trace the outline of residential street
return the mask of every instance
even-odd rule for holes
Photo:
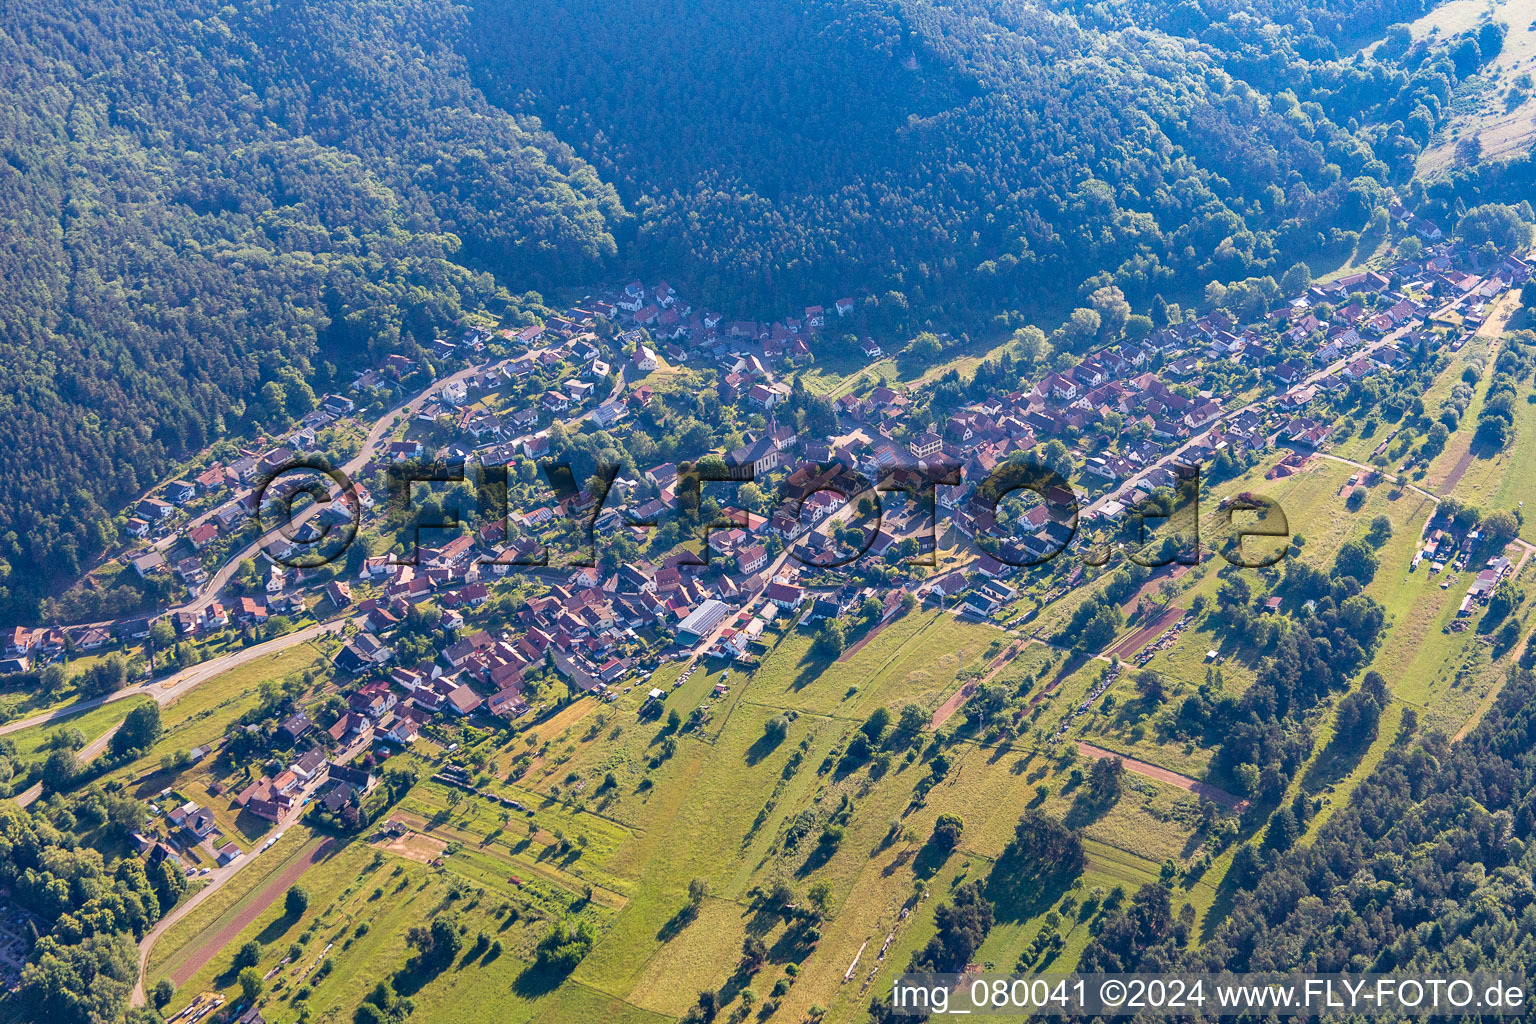
[[[1221,423],[1229,421],[1248,411],[1256,411],[1268,403],[1272,396],[1265,396],[1230,410],[1224,410],[1216,420],[1198,434],[1144,469],[1141,473],[1117,486],[1079,511],[1080,518],[1095,515],[1115,499],[1119,493],[1134,486],[1136,482],[1158,468],[1169,468],[1179,463],[1181,455],[1197,444],[1202,436]],[[1386,346],[1393,344],[1414,328],[1417,322],[1411,321],[1379,339],[1306,376],[1299,386],[1309,385],[1341,370],[1354,360],[1366,357]],[[1458,297],[1435,311],[1431,318],[1443,315],[1462,300]]]
[[[124,688],[107,695],[79,701],[53,711],[0,725],[0,735],[57,722],[62,725],[74,716],[106,704],[141,695],[151,696],[163,707],[178,699],[198,686],[234,668],[323,636],[339,633],[346,624],[346,617],[316,623],[293,632],[192,666],[164,679]],[[115,725],[76,753],[79,764],[87,764],[104,751],[120,725]],[[41,796],[41,784],[35,784],[15,797],[24,808]]]
[[[188,899],[182,901],[152,927],[138,943],[139,969],[131,1006],[145,1005],[144,973],[152,947],[164,934],[237,875],[262,856],[270,857],[270,847],[263,845],[252,849],[228,864],[213,869],[203,878],[207,884]],[[323,773],[301,788],[290,811],[282,816],[268,835],[268,841],[300,819],[307,807],[308,800],[327,779]],[[367,748],[367,743],[358,743],[332,759],[345,764]],[[218,949],[211,949],[209,955],[216,953]]]

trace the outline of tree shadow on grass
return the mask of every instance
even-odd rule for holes
[[[762,938],[784,921],[781,914],[772,912],[760,903],[744,916],[744,929],[747,935],[758,938]]]
[[[997,923],[1019,923],[1037,916],[1054,904],[1070,887],[1077,876],[1071,872],[1054,868],[1044,870],[1009,847],[995,864],[986,881],[984,895],[993,905]]]
[[[397,971],[392,982],[393,989],[402,997],[411,997],[439,976],[448,965],[424,965],[418,962],[419,958],[413,957],[406,966]]]
[[[1070,828],[1080,831],[1090,826],[1104,817],[1119,800],[1094,800],[1085,787],[1080,787],[1062,822]]]
[[[882,877],[889,877],[894,874],[904,865],[913,858],[913,850],[910,848],[906,848],[899,851],[892,859],[882,870]]]
[[[1125,700],[1120,703],[1109,723],[1109,729],[1124,731],[1131,728],[1156,714],[1161,709],[1162,704],[1144,695],[1139,695],[1134,698]]]
[[[798,665],[800,669],[791,685],[793,691],[798,692],[822,676],[835,660],[836,658],[816,653],[814,646],[802,658]]]
[[[997,743],[987,761],[989,766],[998,762],[1014,750],[1013,740],[1009,739],[1004,739]]]
[[[264,946],[271,945],[279,939],[296,923],[298,919],[285,914],[268,923],[256,937],[256,940]]]
[[[741,991],[749,985],[753,978],[753,972],[744,964],[740,964],[718,991],[719,1005],[727,1005],[735,999]]]
[[[1376,736],[1376,731],[1372,730],[1368,733],[1355,733],[1348,736],[1336,734],[1308,768],[1301,782],[1302,791],[1309,794],[1318,794],[1335,785],[1355,769],[1365,756]]]
[[[918,879],[928,879],[934,876],[947,860],[953,851],[947,850],[930,840],[921,847],[913,861],[913,874]]]
[[[1216,895],[1206,915],[1201,928],[1201,943],[1209,942],[1213,938],[1218,927],[1229,915],[1234,905],[1240,888],[1232,872],[1228,871],[1217,886]]]
[[[832,781],[838,784],[871,761],[872,755],[867,753],[861,756],[850,750],[845,752],[838,760],[832,772]]]
[[[687,903],[663,924],[656,934],[657,941],[664,943],[670,942],[698,918],[698,907],[691,903]]]
[[[515,994],[524,999],[533,999],[547,994],[558,988],[568,976],[568,972],[559,971],[533,964],[523,970],[514,981],[512,989]]]
[[[837,849],[836,844],[818,843],[795,874],[799,877],[806,877],[828,862]]]
[[[776,963],[797,963],[803,961],[815,948],[815,944],[805,940],[805,932],[802,928],[791,926],[785,930],[768,950],[768,961]]]
[[[647,746],[652,747],[660,744],[670,737],[674,737],[680,730],[681,726],[681,721],[678,727],[673,726],[668,722],[663,722],[649,741]],[[660,717],[659,711],[656,716],[656,719]]]
[[[1241,888],[1233,870],[1227,870],[1216,888],[1216,895],[1201,924],[1200,939],[1202,943],[1211,941],[1220,925],[1230,915]],[[1241,845],[1247,843],[1267,820],[1268,812],[1256,811],[1252,805],[1241,819],[1241,831],[1228,848],[1235,850]]]
[[[1073,652],[1063,663],[1060,669],[1047,685],[1041,688],[1032,695],[1028,703],[1028,707],[1033,707],[1044,700],[1059,687],[1062,682],[1092,660],[1092,656],[1081,652]]]
[[[766,731],[745,751],[745,763],[749,766],[755,766],[772,753],[783,743],[788,733],[777,735]]]
[[[1484,461],[1494,459],[1503,451],[1504,447],[1486,438],[1480,437],[1475,434],[1469,445],[1469,453],[1475,460]],[[1512,431],[1509,437],[1513,438]]]

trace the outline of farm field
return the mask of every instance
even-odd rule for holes
[[[163,708],[164,733],[154,747],[105,776],[146,801],[206,805],[251,864],[168,928],[150,952],[146,979],[176,982],[173,1011],[204,991],[239,998],[237,954],[254,956],[272,1020],[337,1020],[366,999],[410,999],[410,1019],[451,1022],[469,1012],[517,1021],[671,1022],[687,1015],[703,991],[715,993],[718,1013],[743,1021],[770,999],[776,1015],[854,1019],[931,937],[938,907],[967,881],[979,884],[996,915],[973,960],[994,971],[1037,971],[1072,966],[1116,910],[1143,884],[1161,883],[1195,936],[1208,937],[1234,905],[1233,867],[1248,849],[1268,849],[1275,807],[1309,806],[1295,842],[1315,838],[1412,727],[1459,733],[1489,709],[1517,654],[1491,646],[1490,627],[1459,613],[1475,573],[1408,568],[1436,509],[1435,484],[1489,505],[1510,499],[1508,466],[1536,427],[1522,409],[1515,448],[1486,466],[1448,449],[1417,485],[1376,478],[1353,461],[1387,426],[1270,480],[1288,450],[1266,450],[1243,471],[1202,493],[1205,558],[1197,566],[1158,570],[1115,592],[1124,621],[1099,650],[1066,650],[1061,632],[1081,603],[1099,600],[1115,567],[1060,597],[1052,593],[1087,570],[1056,565],[1023,583],[1006,617],[982,624],[922,602],[828,654],[792,614],[779,617],[753,646],[754,664],[660,662],[602,701],[540,683],[541,708],[512,725],[441,721],[408,748],[374,745],[375,767],[411,775],[368,827],[349,835],[316,818],[287,826],[276,847],[256,852],[273,827],[230,806],[231,794],[266,769],[213,757],[181,768],[161,759],[219,739],[286,686],[310,707],[335,706],[337,683],[324,668],[338,641],[307,643],[218,676]],[[1306,613],[1287,586],[1288,564],[1239,571],[1215,553],[1225,528],[1220,499],[1243,492],[1260,493],[1285,509],[1289,562],[1328,575],[1346,545],[1366,544],[1378,566],[1362,590],[1382,608],[1385,629],[1369,663],[1295,717],[1310,741],[1292,772],[1268,792],[1216,759],[1224,737],[1181,727],[1177,718],[1189,700],[1239,700],[1262,675],[1281,629],[1295,629]],[[1074,878],[1024,876],[1015,831],[1034,816],[1064,824],[1083,846],[1084,866]],[[1342,726],[1345,705],[1368,667],[1388,679],[1386,705],[1369,733]],[[127,700],[62,723],[98,737],[133,706]],[[562,969],[549,967],[546,935],[581,934],[584,954]],[[1431,395],[1488,352],[1482,337],[1447,364]],[[1533,558],[1518,578],[1511,618],[1528,626]],[[18,752],[35,758],[59,723],[17,733]],[[430,960],[432,926],[457,934],[451,961]],[[1097,772],[1123,757],[1112,799],[1100,799]],[[474,793],[431,777],[451,763],[462,767]],[[309,894],[307,909],[290,914],[283,898],[292,884]],[[1250,629],[1231,628],[1232,595],[1250,611]],[[211,867],[206,850],[189,850],[188,863]]]
[[[1111,657],[1075,658],[1041,643],[1026,643],[998,661],[1019,637],[933,610],[913,611],[881,629],[844,659],[817,654],[809,632],[781,624],[767,634],[767,654],[754,672],[700,670],[674,688],[665,672],[609,705],[582,702],[541,724],[536,735],[492,744],[483,783],[537,809],[525,857],[554,838],[547,812],[565,836],[584,832],[587,845],[564,881],[594,886],[592,901],[612,914],[564,992],[598,993],[633,1012],[675,1018],[687,1011],[697,990],[718,991],[724,1012],[773,985],[781,1012],[851,1014],[920,946],[942,893],[968,879],[987,880],[1003,859],[1020,816],[1036,810],[1080,829],[1089,862],[1077,886],[1055,893],[997,894],[997,921],[976,958],[995,969],[1070,963],[1092,938],[1089,925],[1102,906],[1173,867],[1176,906],[1188,902],[1199,920],[1225,906],[1233,844],[1211,845],[1202,828],[1202,801],[1184,787],[1127,772],[1120,800],[1103,810],[1084,798],[1088,759],[1074,753],[1077,738],[1194,780],[1209,777],[1213,748],[1204,740],[1169,736],[1158,720],[1183,697],[1210,683],[1238,695],[1251,684],[1264,651],[1233,640],[1216,616],[1216,595],[1237,573],[1215,557],[1176,577],[1142,616],[1129,619],[1110,646],[1125,664],[1113,681]],[[1314,455],[1299,473],[1267,481],[1278,451],[1208,497],[1253,490],[1279,501],[1286,511],[1295,560],[1326,572],[1346,542],[1368,539],[1381,566],[1366,590],[1384,606],[1387,633],[1370,665],[1393,681],[1392,701],[1368,739],[1335,735],[1336,694],[1306,716],[1315,743],[1281,800],[1309,793],[1318,807],[1302,834],[1319,831],[1395,743],[1406,707],[1428,724],[1452,730],[1487,703],[1508,657],[1492,658],[1476,632],[1451,630],[1469,579],[1453,584],[1407,568],[1436,502],[1416,487],[1375,480],[1338,458]],[[909,701],[940,722],[949,739],[873,762],[848,759],[849,747],[876,708],[895,713]],[[830,890],[814,950],[759,900],[781,882],[799,896],[814,881]],[[983,678],[1024,699],[1017,730],[981,736],[970,725],[968,684]],[[1160,700],[1143,697],[1135,681],[1137,648],[1176,621],[1178,634],[1144,664],[1165,682]],[[473,847],[500,826],[479,811],[461,810],[458,821],[440,823],[438,840]],[[945,813],[963,818],[965,831],[954,853],[936,857],[926,838]],[[452,812],[424,802],[436,788],[422,784],[398,808],[413,826]],[[748,938],[762,939],[769,952],[763,969],[745,981],[735,963]],[[1279,567],[1242,575],[1261,594],[1281,582]],[[1193,615],[1174,614],[1130,644],[1121,643],[1157,617],[1163,601]],[[657,711],[639,719],[646,684],[664,689]],[[1266,841],[1263,821],[1240,825],[1237,843]],[[930,784],[926,764],[936,753],[949,763],[941,781]],[[1042,959],[1028,953],[1044,931],[1060,936]],[[702,881],[709,894],[689,911],[688,881]],[[480,852],[499,857],[500,839]],[[1071,612],[1051,607],[1056,623]]]
[[[1368,590],[1386,609],[1388,633],[1371,666],[1395,682],[1394,695],[1440,727],[1452,732],[1486,701],[1502,670],[1473,631],[1456,633],[1450,629],[1470,579],[1444,589],[1424,568],[1412,574],[1407,568],[1435,502],[1413,489],[1381,481],[1365,489],[1365,500],[1355,512],[1344,507],[1349,479],[1360,471],[1334,459],[1314,457],[1302,471],[1277,482],[1262,479],[1270,460],[1220,488],[1223,493],[1248,487],[1279,502],[1287,511],[1291,531],[1303,542],[1290,556],[1325,570],[1345,541],[1362,538],[1375,515],[1386,515],[1392,531],[1378,551],[1381,568]],[[1159,705],[1148,701],[1132,684],[1136,670],[1127,671],[1106,692],[1114,701],[1111,712],[1096,708],[1072,725],[1072,733],[1100,746],[1199,779],[1208,774],[1211,749],[1192,738],[1169,734],[1165,709],[1213,679],[1228,692],[1242,692],[1264,652],[1236,643],[1210,607],[1177,630],[1177,638],[1146,661],[1145,668],[1162,676],[1165,693]],[[1174,602],[1187,607],[1202,597],[1210,605],[1222,580],[1234,573],[1214,558],[1182,577]],[[1382,737],[1352,765],[1339,768],[1333,755],[1319,771],[1340,773],[1324,786],[1330,802],[1379,757],[1386,743]],[[1105,666],[1089,664],[1061,686],[1060,706],[1070,710]],[[1280,577],[1262,572],[1251,583],[1277,582]],[[1048,721],[1061,721],[1061,710],[1045,714]],[[1036,731],[1053,734],[1055,725]]]
[[[894,705],[911,697],[931,705],[953,685],[952,675],[996,639],[995,631],[962,623],[944,614],[927,613],[896,622],[850,660],[824,665],[813,683],[804,681],[808,646],[791,633],[750,680],[708,753],[709,777],[731,779],[730,789],[754,789],[742,772],[764,769],[754,798],[729,800],[705,786],[689,802],[710,808],[705,828],[700,808],[682,807],[669,826],[661,876],[648,869],[637,896],[574,975],[595,988],[619,994],[645,1008],[675,1016],[686,1008],[690,991],[727,984],[736,949],[747,934],[761,935],[773,950],[789,942],[784,933],[752,909],[752,892],[784,879],[797,889],[813,877],[830,885],[835,906],[823,925],[815,956],[798,975],[782,1005],[788,1007],[858,999],[841,978],[863,946],[870,954],[894,931],[891,949],[880,965],[899,963],[906,955],[901,938],[932,906],[907,902],[915,882],[936,889],[954,868],[959,853],[938,864],[922,842],[939,815],[953,810],[966,818],[966,838],[961,847],[973,874],[1001,853],[1021,812],[1039,799],[1040,779],[1062,793],[1044,798],[1051,811],[1065,811],[1073,805],[1071,772],[1029,749],[960,743],[945,782],[918,795],[925,772],[921,761],[898,759],[877,779],[871,769],[840,766],[824,753],[841,743],[870,704]],[[1162,857],[1188,854],[1190,805],[1179,809],[1179,796],[1150,785],[1089,829],[1118,858],[1141,866],[1135,870],[1149,878]],[[652,896],[658,878],[672,877],[688,864],[706,865],[711,894],[695,921],[668,942],[657,941],[684,897],[680,878],[670,902]],[[859,808],[831,853],[823,844],[810,852],[782,831],[852,804]],[[783,739],[762,754],[765,723],[782,711],[796,715]],[[923,651],[931,663],[935,647],[957,651],[919,678],[912,679],[913,650]],[[1053,661],[1045,649],[1032,644],[1016,679]],[[746,837],[740,846],[717,846],[712,857],[696,844],[733,831]],[[910,686],[888,685],[864,699],[872,667]],[[787,780],[781,768],[790,751],[807,766]],[[1146,839],[1144,852],[1124,849]]]
[[[527,804],[528,817],[424,779],[387,811],[404,837],[344,840],[301,875],[312,909],[292,920],[272,893],[291,865],[332,841],[306,827],[290,827],[277,848],[166,933],[151,957],[149,977],[173,976],[183,983],[173,1008],[198,990],[236,990],[232,953],[250,938],[259,942],[269,1002],[323,1019],[334,1009],[355,1004],[388,976],[410,993],[416,1018],[451,1021],[477,1005],[508,1019],[658,1021],[679,1017],[702,988],[717,988],[739,1002],[744,986],[735,967],[744,938],[755,935],[768,945],[767,963],[750,982],[759,997],[782,979],[781,1006],[802,1013],[814,1005],[852,1008],[866,1000],[867,972],[897,970],[921,942],[943,893],[965,878],[985,879],[1025,809],[1081,818],[1091,857],[1075,904],[1099,905],[1112,889],[1153,879],[1164,857],[1186,864],[1199,855],[1196,800],[1176,789],[1132,777],[1122,800],[1103,814],[1082,805],[1082,766],[1026,741],[996,745],[958,738],[944,754],[953,765],[936,787],[917,746],[882,771],[838,756],[871,710],[916,701],[929,710],[996,655],[1000,631],[924,611],[899,619],[848,660],[819,666],[814,680],[803,680],[808,646],[791,630],[753,675],[700,672],[667,695],[666,709],[708,708],[702,719],[675,732],[660,719],[637,720],[638,694],[604,706],[582,701],[540,725],[536,759],[510,782],[507,767],[527,743],[492,743],[483,785]],[[543,986],[534,967],[536,940],[555,918],[588,922],[598,938],[564,986]],[[1056,901],[1043,894],[1007,896],[985,955],[1001,965],[1016,961]],[[830,902],[814,948],[759,902],[759,893],[782,881],[803,895],[812,881],[828,883]],[[410,927],[446,913],[462,932],[464,955],[440,972],[404,974]],[[1060,654],[1032,643],[993,677],[1011,690],[1059,669]],[[966,833],[958,851],[937,856],[926,840],[940,814],[962,814]],[[1066,955],[1087,941],[1087,916],[1066,931]],[[833,816],[847,825],[831,848],[815,836]],[[709,893],[687,913],[689,880],[702,876]],[[635,766],[659,755],[658,732],[672,749],[649,773]],[[789,726],[777,741],[767,739],[767,725],[785,716]],[[221,951],[207,960],[198,952],[216,939]],[[859,984],[842,983],[857,956]],[[1042,706],[1074,697],[1074,683]]]
[[[1536,403],[1523,399],[1515,405],[1514,442],[1502,451],[1491,452],[1472,442],[1470,431],[1458,431],[1453,437],[1457,441],[1431,465],[1430,478],[1439,484],[1439,491],[1480,507],[1493,508],[1513,508],[1527,501],[1536,502],[1536,484],[1529,473],[1522,470],[1536,453]],[[1509,317],[1511,310],[1507,305],[1500,315],[1489,320],[1490,333],[1478,348],[1485,362],[1491,364],[1497,351],[1496,338],[1503,330],[1522,329],[1528,325],[1524,312]],[[1488,371],[1476,389],[1474,400],[1467,413],[1467,426],[1472,427],[1491,383],[1492,374]],[[1536,536],[1528,524],[1522,524],[1522,535],[1529,539]]]
[[[308,828],[298,827],[289,830],[269,851],[270,855],[252,862],[252,867],[242,871],[165,932],[153,948],[145,975],[152,980],[174,973],[190,958],[194,956],[253,900],[268,880],[280,873],[285,865],[317,846],[320,841]]]
[[[543,3],[68,4],[15,0],[0,10],[6,77],[0,420],[9,425],[0,502],[0,955],[0,1024],[912,1024],[956,1011],[1002,1024],[1074,1014],[1047,990],[1071,974],[1158,976],[1529,973],[1536,845],[1536,0],[900,0],[896,3]],[[1035,1007],[937,1006],[930,980],[1020,979]]]
[[[303,873],[301,884],[310,896],[310,910],[290,919],[279,897],[181,986],[187,992],[233,988],[232,952],[253,938],[264,950],[258,968],[267,977],[268,997],[297,1016],[305,1007],[320,1020],[357,1005],[380,982],[392,978],[406,986],[416,1007],[413,1017],[445,1022],[462,1020],[467,1012],[497,1013],[498,1019],[575,1021],[599,1018],[640,1023],[660,1019],[580,986],[553,996],[530,969],[535,943],[547,921],[544,911],[528,908],[527,888],[502,881],[471,855],[449,852],[439,867],[361,842],[350,842]],[[164,955],[158,949],[150,972],[176,972],[179,962],[225,928],[286,865],[323,841],[316,835],[282,840],[292,852],[250,879],[239,878],[240,890],[167,936]],[[412,927],[446,912],[463,933],[463,955],[441,969],[407,975],[401,970],[409,955],[406,937]],[[591,904],[577,915],[599,923],[609,912]],[[563,911],[566,906],[556,901],[549,912]]]
[[[324,649],[316,643],[306,643],[240,666],[214,678],[162,708],[162,735],[155,745],[140,756],[110,770],[107,779],[124,782],[139,799],[154,800],[167,788],[213,812],[221,833],[245,850],[271,830],[271,824],[231,806],[233,794],[256,777],[243,775],[230,778],[212,758],[183,768],[165,769],[163,759],[221,739],[229,725],[260,704],[262,682],[274,682],[323,664]],[[215,792],[213,787],[222,783],[227,792]]]

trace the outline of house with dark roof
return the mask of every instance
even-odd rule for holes
[[[727,465],[739,468],[751,467],[756,477],[760,478],[765,476],[778,466],[780,459],[780,451],[770,438],[762,437],[731,452],[726,459]]]
[[[305,711],[301,710],[286,718],[277,729],[280,738],[291,744],[295,742],[313,727],[313,723]]]

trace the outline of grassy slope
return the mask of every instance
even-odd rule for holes
[[[916,702],[930,712],[961,686],[960,674],[989,663],[1005,633],[926,610],[897,620],[845,662],[817,657],[806,634],[787,625],[769,635],[773,648],[755,674],[701,670],[678,688],[663,671],[653,680],[682,717],[705,708],[703,726],[670,738],[662,722],[635,719],[645,686],[609,705],[580,701],[533,728],[538,736],[504,735],[490,741],[489,785],[534,807],[533,827],[474,797],[452,801],[442,787],[423,782],[396,809],[397,816],[453,845],[439,868],[387,852],[379,868],[361,841],[306,877],[316,919],[274,930],[280,910],[271,908],[244,934],[275,938],[262,967],[274,965],[292,939],[307,932],[306,962],[328,941],[336,967],[308,997],[314,1012],[342,1013],[376,982],[405,962],[404,931],[442,906],[454,881],[469,889],[459,909],[469,947],[480,929],[503,938],[503,955],[458,963],[416,991],[417,1019],[448,1020],[479,1010],[514,1020],[657,1020],[681,1016],[701,988],[722,988],[734,999],[743,980],[734,972],[744,937],[757,934],[770,946],[769,964],[750,984],[760,999],[793,961],[803,966],[775,1019],[798,1020],[815,1004],[830,1008],[831,1019],[852,1019],[931,932],[932,910],[958,880],[986,877],[1024,810],[1034,806],[1082,825],[1090,862],[1077,893],[1043,893],[1021,905],[1005,904],[977,960],[1007,971],[1061,899],[1152,880],[1164,858],[1189,866],[1204,854],[1194,827],[1197,803],[1180,790],[1131,776],[1123,800],[1103,814],[1082,805],[1066,745],[1049,742],[1067,715],[1074,735],[1193,775],[1203,772],[1210,750],[1161,744],[1152,731],[1133,732],[1147,711],[1126,678],[1111,690],[1119,706],[1110,714],[1074,715],[1106,663],[1093,660],[1068,672],[1011,745],[995,746],[963,738],[947,752],[952,769],[924,799],[915,796],[927,764],[897,756],[885,777],[834,768],[826,759],[874,708]],[[1380,511],[1394,524],[1372,592],[1387,608],[1391,630],[1373,665],[1393,682],[1397,698],[1370,743],[1333,743],[1331,703],[1315,714],[1316,750],[1292,787],[1324,798],[1315,831],[1386,751],[1406,705],[1451,728],[1485,703],[1501,669],[1472,633],[1444,632],[1468,581],[1444,590],[1424,572],[1409,577],[1405,568],[1431,504],[1420,495],[1379,484],[1360,513],[1347,513],[1340,492],[1353,468],[1323,459],[1286,481],[1264,481],[1270,460],[1216,490],[1223,494],[1251,487],[1280,500],[1307,541],[1300,557],[1323,566]],[[594,950],[562,987],[550,991],[531,984],[525,967],[548,920],[576,905],[602,932]],[[752,893],[780,878],[802,893],[814,878],[832,884],[833,908],[815,948],[796,947],[779,918],[753,910]],[[162,969],[230,918],[281,862],[274,859],[179,925],[154,956]],[[249,679],[169,709],[180,744],[221,728],[240,708]],[[1202,622],[1155,662],[1177,694],[1203,681],[1214,630]],[[785,842],[785,828],[800,815],[821,824],[845,797],[857,806],[841,844],[827,857]],[[1209,928],[1232,898],[1222,882],[1230,850],[1199,880],[1180,885],[1174,902],[1192,902]],[[996,678],[1018,689],[1059,672],[1062,656],[1032,644]],[[923,846],[937,816],[948,811],[966,821],[960,851],[940,860]],[[1062,915],[1063,951],[1035,968],[1071,965],[1090,935],[1074,911]],[[1211,561],[1183,577],[1176,603],[1216,593],[1222,562]],[[1225,685],[1242,690],[1259,653],[1223,649]],[[692,920],[678,918],[690,877],[706,878],[712,893]],[[229,984],[228,959],[237,940],[186,987]],[[784,741],[769,747],[762,739],[767,720],[790,711],[796,716]],[[557,834],[588,839],[574,856],[555,850]],[[299,987],[286,968],[273,978],[283,999]],[[371,896],[374,875],[391,880],[384,898]],[[528,771],[511,772],[524,752],[535,757]],[[521,907],[522,920],[509,926],[506,905]],[[964,724],[964,707],[945,729]],[[853,982],[842,982],[857,955]]]
[[[1528,92],[1523,102],[1512,108],[1508,101],[1514,80],[1522,73],[1536,74],[1536,32],[1529,30],[1536,15],[1522,0],[1449,0],[1410,25],[1415,39],[1430,37],[1444,40],[1466,31],[1475,32],[1486,17],[1506,23],[1508,30],[1502,51],[1481,73],[1461,85],[1452,99],[1452,120],[1438,131],[1418,161],[1420,174],[1449,170],[1455,163],[1457,142],[1475,135],[1482,144],[1482,160],[1506,157],[1527,150],[1536,131],[1536,96]]]

